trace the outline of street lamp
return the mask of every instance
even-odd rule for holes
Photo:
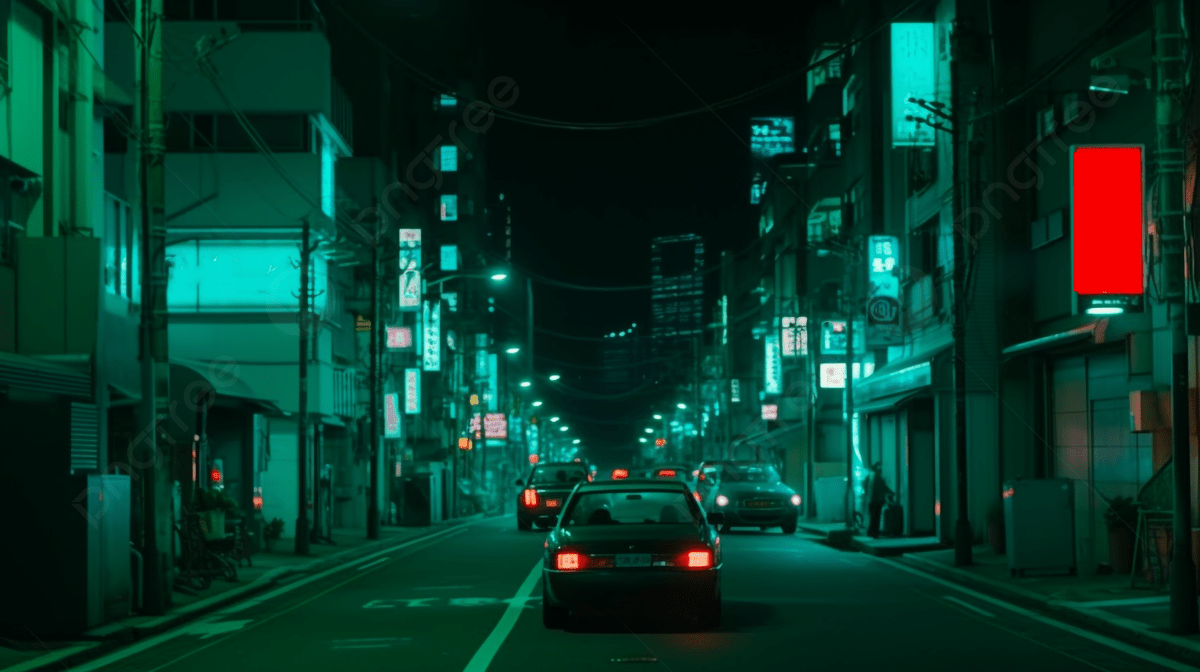
[[[561,417],[555,416],[550,419],[550,422],[555,423],[559,422],[560,418]]]
[[[532,404],[533,407],[539,407],[543,405],[543,401],[537,400],[539,401],[534,401]]]
[[[505,350],[509,354],[516,354],[520,352],[520,348],[518,347],[512,347]]]
[[[581,442],[581,440],[579,439],[574,439],[573,442],[574,445],[579,445]]]
[[[647,443],[648,440],[647,439],[643,437],[644,438],[639,438],[639,442],[643,443]]]
[[[558,374],[553,374],[549,376],[549,380],[552,381],[556,381],[560,380],[561,376]]]
[[[653,419],[658,420],[662,420],[663,418],[664,417],[660,414],[654,414],[653,417]]]
[[[649,434],[653,433],[654,430],[651,428],[645,428],[645,433]]]
[[[678,403],[677,406],[680,410],[686,410],[688,406],[684,403]]]
[[[565,432],[569,430],[569,427],[564,425],[559,428],[561,432]]]
[[[530,387],[532,383],[529,381],[524,381],[520,382],[520,387],[525,388],[526,388]]]
[[[496,273],[491,276],[492,281],[501,281],[506,280],[508,276],[503,273]]]

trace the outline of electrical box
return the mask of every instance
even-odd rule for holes
[[[1064,571],[1073,575],[1076,571],[1075,544],[1075,506],[1074,481],[1066,479],[1047,479],[1025,480],[1018,479],[1004,484],[1003,497],[1008,558],[1010,571],[1014,577],[1023,575],[1026,570],[1043,571]]]
[[[1152,391],[1135,391],[1130,393],[1130,431],[1136,433],[1145,433],[1164,428],[1160,412],[1160,401],[1158,392]]]

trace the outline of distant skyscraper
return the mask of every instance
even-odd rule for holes
[[[642,384],[642,373],[641,369],[643,346],[643,339],[639,338],[639,330],[636,324],[620,332],[612,332],[604,335],[600,350],[601,384],[605,393],[616,394],[630,392]]]
[[[652,265],[652,326],[651,337],[653,357],[660,358],[669,356],[684,346],[689,346],[693,338],[702,337],[704,331],[703,288],[704,248],[703,240],[699,235],[687,234],[653,239],[651,247]]]

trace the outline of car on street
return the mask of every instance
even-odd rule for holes
[[[572,494],[546,540],[543,562],[543,626],[553,629],[564,628],[575,618],[608,611],[642,614],[648,611],[667,611],[698,623],[702,629],[720,626],[722,557],[719,532],[723,517],[718,513],[704,515],[685,483],[659,479],[628,479],[580,484]]]
[[[701,501],[700,494],[694,490],[691,471],[686,465],[680,464],[666,464],[647,469],[642,472],[642,477],[653,480],[664,480],[681,482],[687,485],[692,492],[693,497],[697,502]]]
[[[581,463],[566,462],[539,464],[533,468],[525,479],[518,479],[515,484],[522,489],[518,496],[517,509],[517,526],[520,531],[531,530],[541,516],[561,508],[572,491],[578,483],[591,480],[586,467]],[[538,525],[543,528],[549,525]]]
[[[770,466],[757,464],[732,464],[723,466],[713,485],[705,495],[705,507],[707,511],[724,513],[722,531],[727,531],[734,527],[757,527],[764,531],[774,527],[780,527],[784,534],[794,534],[797,528],[802,501],[800,495],[783,483],[776,469]]]
[[[700,495],[702,503],[710,501],[709,495],[722,468],[726,465],[738,464],[733,460],[705,460],[693,472],[693,489]]]

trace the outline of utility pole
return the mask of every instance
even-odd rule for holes
[[[1183,41],[1185,37],[1181,22],[1180,0],[1157,0],[1154,4],[1154,26],[1157,136],[1156,171],[1158,201],[1157,212],[1164,248],[1164,276],[1172,334],[1172,418],[1174,481],[1173,549],[1170,570],[1170,631],[1181,636],[1200,632],[1194,561],[1192,557],[1191,503],[1190,499],[1191,475],[1189,398],[1187,302],[1191,299],[1184,250],[1189,244],[1185,222],[1183,186],[1184,174],[1184,151],[1181,136],[1183,111],[1179,101],[1185,76]]]
[[[159,422],[169,414],[169,367],[166,294],[167,281],[164,164],[164,140],[162,74],[162,0],[140,0],[137,4],[136,18],[140,39],[135,41],[139,94],[135,125],[139,134],[139,176],[142,248],[141,269],[140,355],[142,396],[138,411],[140,425],[144,428],[142,436],[136,438],[143,448],[142,475],[143,500],[141,548],[144,560],[144,610],[151,615],[163,615],[171,603],[172,565],[170,516],[165,514],[171,510],[170,469],[160,462]],[[164,432],[161,437],[169,442],[171,437]]]
[[[702,334],[697,334],[694,338],[693,344],[694,354],[693,414],[695,418],[695,428],[696,434],[693,443],[693,462],[698,462],[704,458],[703,433],[703,420],[700,389],[702,375],[701,354],[702,350],[701,345]]]
[[[381,355],[378,336],[381,330],[380,311],[381,256],[382,237],[381,226],[384,215],[380,213],[376,222],[376,238],[372,245],[372,262],[370,278],[371,330],[369,334],[369,386],[369,416],[368,420],[369,446],[369,473],[367,513],[367,539],[374,540],[380,538],[380,523],[379,498],[381,474],[379,469],[381,437],[381,392],[382,378]],[[397,408],[401,425],[405,422],[404,414]],[[414,343],[420,335],[413,334]]]
[[[295,543],[295,555],[309,555],[311,532],[307,518],[309,501],[308,482],[309,427],[308,420],[308,363],[309,357],[308,330],[310,326],[309,303],[310,298],[309,273],[313,248],[310,244],[311,232],[310,221],[307,216],[303,219],[299,269],[300,273],[299,308],[298,318],[299,330],[299,379],[298,384],[299,406],[297,440],[298,482],[298,517],[296,522]]]
[[[968,110],[967,88],[962,76],[960,61],[965,56],[964,25],[961,19],[964,2],[960,2],[956,12],[958,19],[951,35],[952,53],[950,65],[951,93],[952,142],[953,216],[956,230],[953,239],[953,267],[952,286],[953,308],[952,328],[954,368],[956,475],[956,521],[954,538],[956,567],[973,565],[973,535],[969,515],[966,397],[966,334],[967,298],[965,294],[965,282],[967,266],[966,240],[970,227],[965,215],[967,190],[965,182],[969,179],[969,163],[970,159],[969,132],[973,110]]]
[[[325,535],[322,526],[324,515],[323,497],[321,492],[324,431],[320,421],[312,423],[312,450],[313,458],[312,462],[313,516],[311,532],[311,543],[318,543],[323,540]],[[308,355],[311,361],[319,363],[321,318],[316,314],[315,309],[310,311],[308,326],[311,331],[311,341]],[[315,305],[315,299],[321,292],[311,292],[310,306]]]
[[[846,334],[844,386],[844,415],[847,482],[845,508],[845,525],[848,530],[855,529],[854,515],[855,507],[854,448],[854,386],[853,382],[854,350],[854,320],[856,312],[856,300],[853,293],[855,288],[855,274],[858,269],[858,242],[852,235],[850,239],[850,247],[845,256],[845,272],[843,288],[843,303],[845,316]]]

